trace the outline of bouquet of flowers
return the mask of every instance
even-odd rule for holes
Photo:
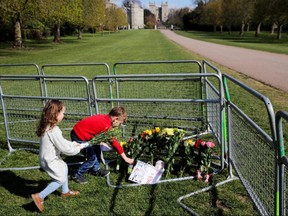
[[[169,176],[173,168],[172,166],[174,162],[174,158],[182,139],[186,131],[176,128],[165,128],[161,131],[160,127],[156,127],[150,130],[146,129],[136,137],[130,138],[127,144],[124,149],[130,157],[137,159],[145,153],[147,153],[150,157],[149,163],[154,164],[155,159],[163,159],[158,157],[164,157],[165,162],[167,166],[166,171],[166,176]]]
[[[109,145],[111,144],[109,143],[113,141],[113,139],[116,139],[120,141],[122,138],[122,132],[120,128],[116,127],[116,128],[107,129],[107,130],[102,132],[98,134],[89,141],[90,144],[95,145],[100,145],[101,143],[105,143]]]
[[[216,145],[212,142],[211,141],[207,141],[207,142],[200,139],[198,139],[195,143],[194,147],[198,152],[198,153],[195,157],[195,159],[198,164],[198,168],[196,171],[196,177],[198,180],[202,179],[202,173],[204,173],[205,177],[205,182],[208,183],[210,178],[210,176],[209,172],[211,167],[212,157],[213,150]]]

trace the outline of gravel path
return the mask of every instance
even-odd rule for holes
[[[166,37],[178,44],[193,52],[198,54],[209,60],[209,59],[243,74],[247,75],[261,82],[274,87],[281,90],[288,92],[288,55],[278,54],[235,47],[216,44],[192,39],[179,35],[172,31],[168,30],[160,30]]]

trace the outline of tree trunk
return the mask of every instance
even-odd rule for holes
[[[260,35],[261,23],[259,23],[256,29],[255,33],[255,37],[258,37],[259,33]]]
[[[271,29],[271,33],[273,36],[275,29],[276,27],[277,29],[277,26],[274,22]]]
[[[248,22],[247,25],[246,32],[249,32],[250,28],[250,24]]]
[[[245,23],[242,23],[241,25],[240,36],[243,36],[244,35]]]
[[[282,37],[282,26],[284,25],[278,25],[277,34],[277,39],[281,39]]]
[[[21,27],[20,20],[17,20],[14,26],[15,37],[15,41],[14,46],[17,47],[22,47],[22,40]]]
[[[216,32],[217,28],[217,26],[215,24],[213,27],[213,31]]]
[[[56,23],[54,27],[54,37],[53,42],[58,43],[60,42],[60,24],[58,23]]]
[[[78,39],[82,39],[82,34],[81,27],[78,27]]]
[[[223,31],[223,27],[224,26],[220,25],[220,32],[222,35]]]
[[[231,25],[226,26],[228,27],[228,34],[231,35]]]

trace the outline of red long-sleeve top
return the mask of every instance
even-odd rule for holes
[[[91,116],[90,116],[81,120],[75,124],[73,128],[78,138],[84,141],[88,141],[92,139],[95,136],[112,128],[112,123],[111,119],[109,115],[99,114]],[[124,151],[117,139],[111,139],[111,143],[112,145],[118,153],[118,154],[122,154]]]

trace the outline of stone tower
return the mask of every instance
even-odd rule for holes
[[[168,4],[167,2],[163,3],[162,1],[160,12],[160,17],[162,22],[166,22],[168,18],[169,12]]]
[[[167,2],[162,2],[161,5],[161,7],[157,7],[155,3],[149,3],[149,10],[155,15],[157,22],[166,22],[168,18],[169,13],[169,9],[168,4]]]
[[[143,29],[144,27],[144,10],[140,5],[135,2],[131,2],[130,6],[131,7],[127,8],[128,26],[129,24],[128,29]]]

